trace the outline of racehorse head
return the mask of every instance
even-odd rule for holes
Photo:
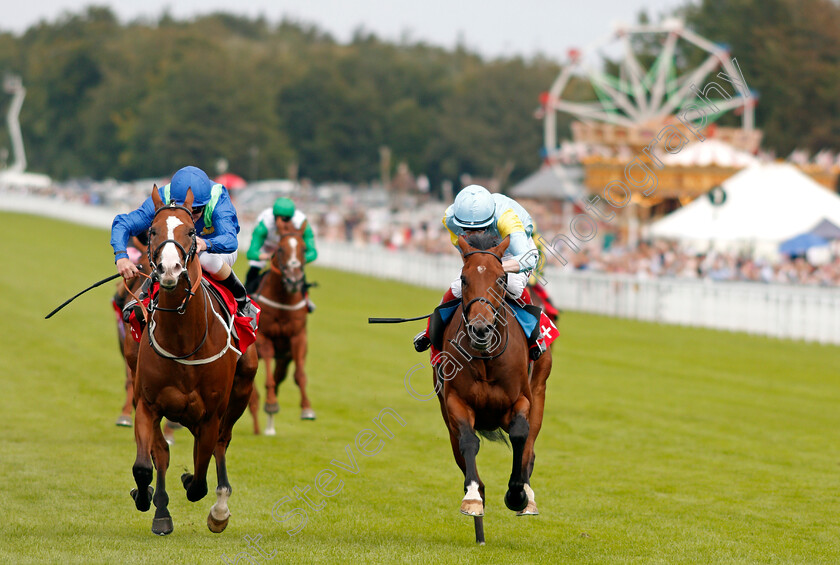
[[[278,218],[276,224],[280,238],[278,246],[271,259],[271,269],[282,277],[285,291],[290,294],[303,291],[304,280],[304,247],[302,231],[294,228],[291,223]]]
[[[509,237],[500,243],[497,237],[485,234],[475,234],[468,239],[461,235],[457,240],[464,261],[461,277],[462,305],[462,315],[472,346],[478,350],[483,351],[494,341],[493,336],[499,316],[503,316],[506,276],[502,264],[502,257],[509,246]]]
[[[152,192],[152,199],[155,206],[155,214],[149,230],[149,238],[148,255],[153,274],[159,281],[162,290],[171,291],[175,289],[181,276],[187,279],[187,288],[191,286],[190,276],[188,272],[189,265],[196,253],[196,232],[192,214],[193,193],[188,189],[183,207],[173,202],[167,204],[163,202],[155,185]]]

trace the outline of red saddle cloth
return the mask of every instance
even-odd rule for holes
[[[237,315],[237,305],[232,293],[219,282],[203,273],[203,279],[216,289],[224,299],[227,310],[234,318],[233,328],[235,345],[240,351],[244,351],[249,346],[256,341],[256,332],[251,326],[249,317]],[[139,343],[142,335],[142,328],[133,311],[129,320],[130,329],[132,337]],[[148,297],[143,300],[144,305],[148,307],[151,297],[155,296],[159,289],[159,285],[156,281],[153,285]],[[257,323],[259,323],[260,311],[258,304],[252,303],[257,310]]]

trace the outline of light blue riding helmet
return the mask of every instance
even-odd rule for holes
[[[477,185],[469,185],[461,190],[456,197],[453,204],[453,223],[457,226],[466,229],[479,229],[489,226],[494,221],[495,211],[495,202],[490,192],[484,187]]]
[[[209,178],[205,172],[199,168],[192,166],[186,166],[177,171],[173,176],[170,183],[170,197],[180,204],[184,203],[186,197],[187,189],[191,189],[194,198],[192,207],[198,207],[207,205],[211,198],[211,190],[214,183]]]

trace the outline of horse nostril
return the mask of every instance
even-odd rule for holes
[[[470,326],[470,332],[475,339],[482,341],[487,337],[490,332],[490,327],[484,323],[480,325],[474,325]]]

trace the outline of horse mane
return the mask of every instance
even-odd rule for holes
[[[487,250],[497,246],[502,242],[500,236],[494,233],[485,231],[486,232],[475,232],[467,235],[466,238],[467,243],[472,247],[478,250]]]

